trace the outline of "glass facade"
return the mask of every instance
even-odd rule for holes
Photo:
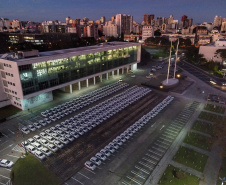
[[[56,86],[60,84],[66,83],[77,79],[91,75],[111,69],[127,64],[132,63],[137,61],[137,46],[132,46],[130,47],[116,49],[100,52],[92,53],[90,54],[71,57],[54,60],[51,60],[27,65],[19,66],[20,78],[23,90],[24,95],[30,94],[41,90]]]

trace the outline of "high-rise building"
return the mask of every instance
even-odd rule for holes
[[[222,22],[221,28],[221,32],[226,32],[226,22]]]
[[[120,36],[119,30],[119,26],[118,26],[115,24],[113,24],[109,22],[109,23],[104,25],[103,28],[103,34],[106,36],[112,37],[110,36],[116,37],[116,38]]]
[[[213,25],[219,27],[220,26],[222,22],[222,18],[221,17],[216,15],[214,19]]]
[[[151,23],[152,20],[154,20],[154,14],[151,14],[149,17],[149,22]]]
[[[149,15],[147,14],[145,14],[144,13],[143,18],[144,25],[148,25],[149,23]]]
[[[183,15],[181,19],[182,22],[187,20],[187,16],[185,15]]]
[[[133,28],[133,16],[129,15],[121,14],[117,14],[116,17],[116,25],[120,26],[119,27],[120,34],[130,34],[132,32]]]
[[[106,18],[105,20],[105,16],[102,16],[100,19],[101,24],[105,24]]]
[[[168,19],[168,24],[172,24],[174,19],[172,14],[171,16],[170,14],[170,17]]]

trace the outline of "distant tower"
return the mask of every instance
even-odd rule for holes
[[[216,15],[214,19],[213,25],[219,27],[222,23],[222,18],[221,17]]]
[[[69,15],[67,18],[66,16],[66,24],[69,24],[70,19]]]

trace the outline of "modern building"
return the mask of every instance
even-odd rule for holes
[[[5,54],[0,57],[0,105],[3,106],[7,104],[11,104],[23,110],[26,110],[40,105],[53,100],[53,96],[52,91],[59,89],[72,93],[73,90],[80,90],[83,84],[88,87],[90,83],[102,82],[102,79],[107,79],[110,77],[128,72],[129,69],[133,70],[137,70],[137,63],[139,63],[141,59],[141,45],[137,43],[117,42],[113,42],[109,43],[103,43],[98,45],[79,48],[75,48],[45,52],[38,52],[38,50]]]
[[[206,59],[210,61],[218,62],[225,66],[226,66],[226,61],[225,61],[221,58],[219,54],[216,54],[216,51],[219,49],[226,49],[226,39],[220,39],[216,41],[215,42],[215,43],[202,46],[199,47],[199,54],[203,54]]]
[[[133,16],[129,15],[121,14],[117,14],[116,17],[116,22],[115,22],[118,27],[119,25],[119,30],[120,34],[130,34],[133,30]]]
[[[110,36],[110,37],[112,36],[116,38],[120,36],[119,28],[120,27],[115,24],[112,24],[110,20],[107,24],[106,23],[104,27],[103,25],[103,34],[106,36]]]
[[[142,35],[142,39],[144,42],[147,38],[155,36],[154,35],[154,30],[152,26],[143,26]]]

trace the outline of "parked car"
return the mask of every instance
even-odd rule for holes
[[[35,152],[35,156],[42,160],[46,158],[45,156],[41,151],[38,150]]]
[[[90,160],[90,161],[99,166],[101,164],[101,160],[96,157],[92,157]]]
[[[84,165],[86,165],[84,166],[91,170],[95,170],[96,169],[96,165],[92,162],[90,161],[86,161]]]
[[[21,131],[26,134],[29,134],[30,133],[30,129],[29,131],[27,127],[23,127],[19,129]]]
[[[0,166],[3,167],[10,168],[15,164],[13,162],[5,159],[0,159]]]
[[[103,161],[105,161],[106,160],[106,156],[103,154],[99,152],[95,155],[95,156]]]

